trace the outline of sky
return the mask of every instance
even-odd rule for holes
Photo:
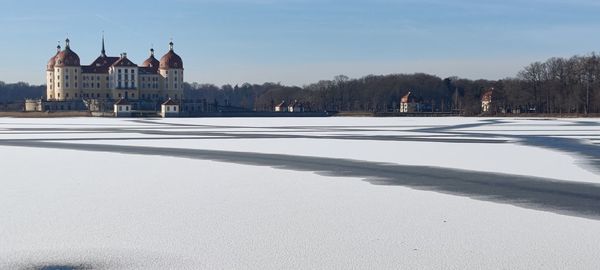
[[[71,41],[71,47],[80,57],[82,64],[89,64],[100,54],[101,36],[104,31],[107,54],[117,56],[124,51],[134,63],[140,64],[148,57],[150,47],[154,47],[158,58],[167,52],[169,40],[174,40],[175,51],[183,58],[186,82],[230,84],[274,82],[301,86],[343,74],[355,79],[370,74],[412,73],[423,72],[443,77],[456,76],[473,79],[500,79],[513,76],[526,65],[534,61],[543,61],[551,57],[567,57],[587,54],[600,49],[600,2],[589,0],[501,0],[367,0],[210,0],[78,1],[0,0],[3,14],[0,18],[0,57],[5,63],[0,65],[0,80],[7,82],[23,81],[33,84],[44,84],[46,63],[55,52],[57,43],[68,37]]]

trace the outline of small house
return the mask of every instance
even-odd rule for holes
[[[299,102],[296,100],[294,100],[294,102],[290,104],[289,104],[288,108],[288,112],[304,112],[304,108],[303,104]]]
[[[400,113],[411,113],[419,111],[419,104],[413,94],[410,91],[400,99]]]
[[[284,99],[282,102],[274,107],[274,111],[277,112],[288,112],[288,110],[289,108],[287,103]]]
[[[180,110],[179,104],[173,100],[169,98],[168,100],[161,104],[161,115],[163,118],[168,117],[175,117],[179,116]]]
[[[125,99],[119,99],[114,105],[114,113],[115,117],[130,117],[132,108],[130,103]]]
[[[481,98],[481,103],[482,113],[487,113],[491,111],[492,101],[493,94],[494,88],[492,88],[484,92],[484,93]]]

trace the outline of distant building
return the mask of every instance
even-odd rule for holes
[[[161,104],[161,115],[163,118],[168,117],[175,117],[179,116],[180,112],[180,108],[178,103],[171,99],[170,99],[165,102]]]
[[[155,101],[164,100],[168,98],[183,99],[183,93],[184,72],[182,60],[173,50],[173,43],[169,42],[169,50],[159,61],[154,56],[154,49],[150,49],[150,56],[139,66],[128,59],[127,54],[123,53],[118,57],[107,56],[104,45],[104,38],[102,38],[102,48],[99,56],[89,65],[81,65],[79,56],[70,48],[70,40],[66,38],[64,51],[58,45],[56,54],[51,57],[46,67],[47,101],[62,101],[90,99],[118,100],[123,98],[132,101],[140,100]]]
[[[420,108],[419,104],[413,94],[410,91],[400,99],[400,112],[403,113],[409,113],[418,112]]]
[[[125,99],[121,99],[114,103],[114,113],[115,117],[130,117],[132,114],[132,108],[130,103]]]
[[[274,107],[274,111],[277,112],[288,112],[289,108],[287,103],[284,99],[283,101]]]
[[[488,89],[490,90],[485,91],[481,98],[481,103],[482,113],[487,113],[491,111],[492,101],[494,88]]]
[[[303,104],[299,102],[296,100],[294,100],[294,102],[288,105],[288,112],[304,112],[304,108]]]

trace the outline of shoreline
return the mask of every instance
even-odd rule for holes
[[[224,118],[237,117],[254,117],[263,118],[286,117],[294,118],[297,117],[373,117],[377,118],[396,117],[436,117],[440,118],[451,117],[459,117],[470,118],[474,117],[487,118],[582,118],[600,118],[600,113],[588,114],[515,114],[479,115],[470,115],[468,116],[449,113],[385,113],[363,112],[317,112],[295,113],[254,112],[222,112],[218,113],[208,113],[192,116],[180,116],[175,118],[211,118],[220,117]],[[55,118],[78,117],[113,117],[110,112],[99,116],[94,115],[94,113],[87,111],[71,111],[49,112],[0,112],[0,118],[8,117],[15,118]],[[144,117],[128,117],[131,118],[146,118]]]

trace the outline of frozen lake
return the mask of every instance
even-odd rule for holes
[[[0,118],[0,154],[2,158],[0,189],[0,269],[195,269],[400,269],[405,268],[454,269],[592,269],[600,267],[600,127],[599,119],[385,118],[272,118],[120,119],[98,118],[28,119]]]

